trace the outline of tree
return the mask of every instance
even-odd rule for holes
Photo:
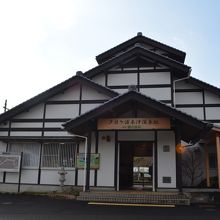
[[[189,149],[186,149],[186,150],[182,156],[182,165],[183,181],[183,185],[188,186],[194,186],[201,182],[202,177],[204,173],[202,168],[203,166],[201,152],[200,148],[193,148]]]

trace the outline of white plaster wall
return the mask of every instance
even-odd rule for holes
[[[65,131],[45,131],[44,134],[44,136],[52,136],[56,137],[65,136],[70,136],[70,137],[73,135]]]
[[[127,92],[128,92],[128,88],[126,89],[111,89],[114,90],[116,92],[120,93],[118,94],[123,94]]]
[[[125,67],[123,68],[126,72],[126,70],[132,71],[131,70],[137,71],[139,69],[136,67]]]
[[[212,92],[205,91],[205,104],[220,104],[220,97],[215,94],[211,93]]]
[[[183,112],[199,119],[204,120],[203,108],[201,107],[195,107],[191,108],[176,108],[179,110]]]
[[[17,119],[38,119],[43,118],[44,105],[42,104],[38,104],[40,105],[35,106],[30,109],[29,110],[29,111],[24,112],[14,117]]]
[[[76,84],[74,85],[68,89],[63,92],[56,95],[50,98],[49,101],[52,101],[57,100],[55,101],[64,100],[79,100],[80,94],[80,88],[79,84]]]
[[[171,88],[167,87],[165,88],[142,88],[141,87],[140,92],[147,96],[157,100],[171,100]]]
[[[206,107],[206,119],[209,120],[216,120],[214,119],[219,120],[220,118],[220,107]]]
[[[11,126],[11,128],[42,128],[43,124],[42,122],[37,122],[25,123],[19,122],[13,123],[12,121]]]
[[[42,132],[40,131],[41,132],[29,131],[11,131],[10,134],[10,136],[41,136]]]
[[[100,74],[96,75],[96,76],[92,78],[92,80],[101,85],[105,86],[105,74]]]
[[[82,88],[82,100],[94,100],[109,99],[109,96],[106,95],[96,90],[85,85],[83,85]]]
[[[170,81],[170,72],[155,72],[149,73],[150,72],[146,73],[140,73],[140,83],[141,85],[145,85],[162,84],[168,84],[172,83]]]
[[[147,67],[139,67],[140,70],[154,70],[154,66],[149,66]]]
[[[118,140],[121,141],[146,141],[144,140],[149,141],[154,141],[154,131],[118,131]]]
[[[46,122],[45,124],[45,128],[56,128],[54,127],[60,128],[63,126],[61,125],[65,122]]]
[[[175,143],[175,136],[173,131],[158,131],[157,147],[158,175],[158,187],[165,188],[176,188],[176,162]],[[163,183],[163,177],[171,177],[171,183]],[[170,147],[170,152],[163,152],[163,146],[165,145],[169,145]]]
[[[22,172],[21,179],[21,183],[31,183],[35,184],[33,183],[37,184],[38,178],[38,169],[24,169],[23,167]]]
[[[133,73],[123,74],[117,73],[119,74],[108,74],[108,86],[113,86],[130,85],[137,85],[137,73]]]
[[[93,109],[98,106],[102,104],[101,103],[98,103],[94,104],[82,104],[81,107],[81,114],[82,114],[88,111]]]
[[[100,168],[97,173],[97,186],[114,186],[114,168],[115,148],[115,136],[114,132],[108,131],[106,132],[100,132],[99,137],[99,143],[100,163]],[[109,142],[105,141],[107,140],[102,139],[102,136],[107,136],[105,135],[109,135],[111,141]]]
[[[202,92],[182,92],[184,93],[180,92],[179,94],[179,92],[175,94],[175,103],[178,104],[203,104],[203,99]]]
[[[47,105],[46,108],[46,113],[45,117],[48,118],[73,118],[77,116],[78,116],[79,112],[79,105],[77,104],[66,104],[64,105],[61,104],[57,105]]]
[[[49,184],[60,185],[59,178],[60,177],[58,173],[60,170],[59,168],[55,169],[50,169],[42,168],[41,173],[41,184]],[[68,168],[65,169],[67,173],[65,177],[66,179],[64,185],[74,185],[75,183],[75,170],[74,168],[70,169],[66,169]]]
[[[33,169],[29,168],[22,168],[21,175],[21,183],[25,183],[36,184],[38,179],[38,169],[34,168]],[[6,181],[4,182],[9,183],[18,183],[19,175],[19,173],[15,173],[7,172],[6,175]]]
[[[1,131],[0,134],[0,136],[8,136],[8,131]]]

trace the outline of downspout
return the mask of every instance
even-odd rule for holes
[[[191,67],[188,72],[188,76],[186,77],[181,78],[179,79],[173,80],[173,106],[175,109],[176,105],[176,82],[182,81],[189,78],[192,70]]]

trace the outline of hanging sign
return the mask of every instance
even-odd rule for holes
[[[98,130],[130,130],[149,129],[170,129],[170,119],[168,118],[105,118],[103,119],[99,119],[98,122]]]

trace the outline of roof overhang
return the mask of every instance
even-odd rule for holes
[[[76,75],[59,84],[32,98],[24,102],[19,105],[0,115],[0,123],[2,123],[12,118],[16,115],[24,111],[28,110],[32,107],[41,103],[42,103],[47,100],[53,96],[62,92],[72,86],[73,86],[78,83],[82,83],[83,85],[87,85],[93,88],[102,93],[107,95],[112,98],[118,95],[118,93],[106,87],[100,85],[81,75]]]

